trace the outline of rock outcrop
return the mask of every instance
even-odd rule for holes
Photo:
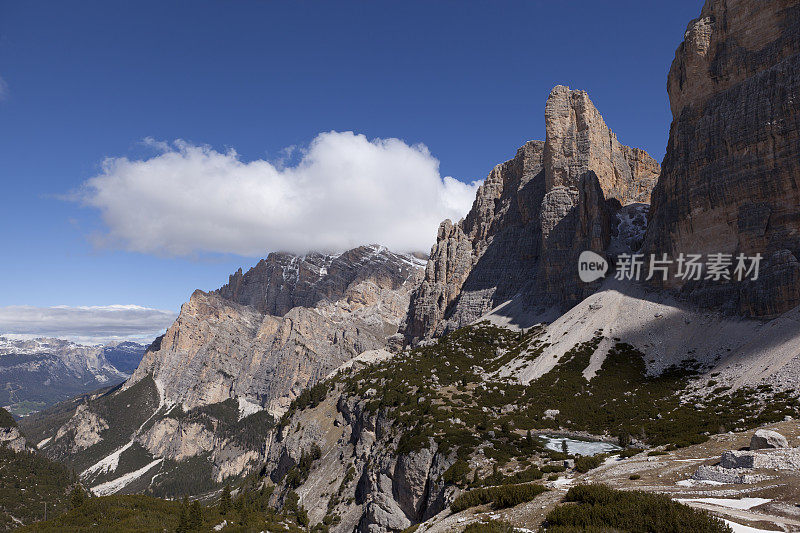
[[[432,438],[417,449],[405,451],[398,448],[401,435],[392,419],[383,411],[370,410],[368,405],[372,398],[360,398],[335,390],[315,407],[293,413],[271,444],[267,455],[266,468],[272,481],[278,485],[275,494],[276,501],[296,484],[288,481],[306,456],[315,448],[321,449],[320,457],[312,462],[310,470],[295,489],[308,512],[311,523],[318,523],[328,514],[336,514],[341,521],[330,529],[338,532],[379,533],[402,530],[442,512],[452,500],[456,489],[442,480],[443,473],[456,461],[455,449],[443,454]]]
[[[4,447],[16,452],[27,451],[27,444],[25,439],[17,427],[2,427],[0,430],[0,447]]]
[[[125,388],[148,376],[152,376],[166,402],[180,404],[185,409],[222,402],[230,398],[242,398],[279,416],[301,391],[362,352],[386,347],[388,337],[396,332],[407,310],[410,292],[420,282],[422,261],[412,256],[395,254],[379,246],[363,246],[335,256],[312,254],[303,257],[275,252],[244,274],[240,271],[230,277],[230,282],[215,292],[196,291],[183,307],[177,320],[148,352]]]
[[[620,144],[585,92],[558,86],[552,90],[545,107],[546,141],[529,141],[518,150],[514,158],[494,168],[478,191],[472,208],[466,218],[456,224],[448,220],[441,224],[422,283],[414,293],[403,332],[412,341],[434,336],[470,323],[491,309],[511,299],[524,307],[571,306],[597,288],[593,285],[582,285],[577,278],[577,255],[586,248],[603,253],[614,232],[614,216],[621,205],[637,202],[649,202],[651,190],[658,176],[659,166],[645,151]]]
[[[691,21],[670,69],[667,85],[673,118],[662,174],[653,192],[651,218],[644,250],[676,258],[681,253],[763,255],[758,281],[728,282],[683,281],[671,276],[665,286],[679,289],[695,303],[753,317],[774,317],[800,304],[800,80],[800,3],[796,0],[707,0],[698,19]]]
[[[787,448],[789,447],[786,437],[775,431],[762,429],[756,431],[751,439],[750,446],[750,450],[752,451],[764,449]]]

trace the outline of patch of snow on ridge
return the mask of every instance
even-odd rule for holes
[[[734,533],[776,533],[776,530],[766,530],[749,526],[744,525],[724,519],[721,519],[729,526],[730,526]]]
[[[130,448],[133,442],[131,441],[116,450],[93,465],[89,467],[81,473],[80,477],[85,478],[95,474],[102,474],[115,471],[118,465],[120,454]]]
[[[91,492],[97,496],[103,496],[115,493],[143,475],[153,467],[163,461],[163,457],[153,461],[141,468],[133,472],[124,475],[118,478],[101,484],[91,488]]]

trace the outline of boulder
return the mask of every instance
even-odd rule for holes
[[[750,450],[770,449],[779,448],[788,448],[789,446],[786,437],[775,431],[761,429],[756,431],[751,439],[750,446]]]

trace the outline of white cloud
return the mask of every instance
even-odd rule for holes
[[[138,252],[172,255],[189,255],[200,252],[218,252],[260,257],[269,251],[340,251],[364,244],[379,243],[397,251],[427,251],[434,242],[438,225],[444,218],[460,219],[471,207],[478,183],[466,184],[453,178],[439,176],[439,163],[422,144],[410,146],[398,139],[369,139],[351,132],[320,133],[307,148],[301,150],[294,166],[284,164],[299,148],[287,148],[282,159],[274,163],[263,160],[243,162],[233,150],[222,153],[211,148],[179,141],[169,144],[146,138],[145,143],[160,152],[149,159],[108,158],[103,164],[102,173],[86,182],[81,194],[83,202],[100,210],[109,231],[96,239],[99,245],[119,247]]]
[[[0,77],[0,101],[5,100],[8,96],[8,85],[2,77]]]
[[[82,306],[78,307],[60,306],[49,307],[17,306],[0,307],[0,334],[16,338],[35,337],[54,337],[87,343],[97,343],[115,340],[135,340],[149,342],[162,333],[177,318],[175,312],[161,310],[132,305],[110,305],[108,306]]]

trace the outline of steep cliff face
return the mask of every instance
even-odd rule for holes
[[[756,317],[773,317],[800,304],[800,119],[800,2],[793,0],[707,0],[698,19],[691,21],[670,69],[667,85],[673,117],[663,171],[653,194],[651,221],[645,243],[646,251],[676,256],[681,253],[763,254],[759,280],[754,282],[713,284],[672,279],[667,284],[680,289],[696,303]]]
[[[465,219],[456,224],[446,221],[442,223],[421,285],[414,293],[403,330],[409,340],[420,340],[468,324],[494,307],[514,298],[518,307],[570,306],[594,290],[595,285],[580,285],[575,266],[578,254],[584,249],[605,250],[612,236],[614,215],[620,206],[636,202],[649,202],[651,190],[659,172],[659,165],[643,151],[620,144],[585,92],[558,86],[552,90],[545,107],[546,141],[528,141],[513,159],[494,168],[478,191],[472,209]]]
[[[273,254],[246,273],[236,272],[227,285],[212,293],[196,291],[182,308],[179,317],[156,346],[150,349],[126,386],[130,386],[146,376],[152,376],[166,402],[180,404],[185,409],[221,402],[231,398],[242,398],[279,416],[302,390],[361,352],[385,347],[387,337],[395,333],[407,310],[410,292],[419,281],[422,261],[411,256],[395,254],[377,246],[365,246],[334,256]]]

